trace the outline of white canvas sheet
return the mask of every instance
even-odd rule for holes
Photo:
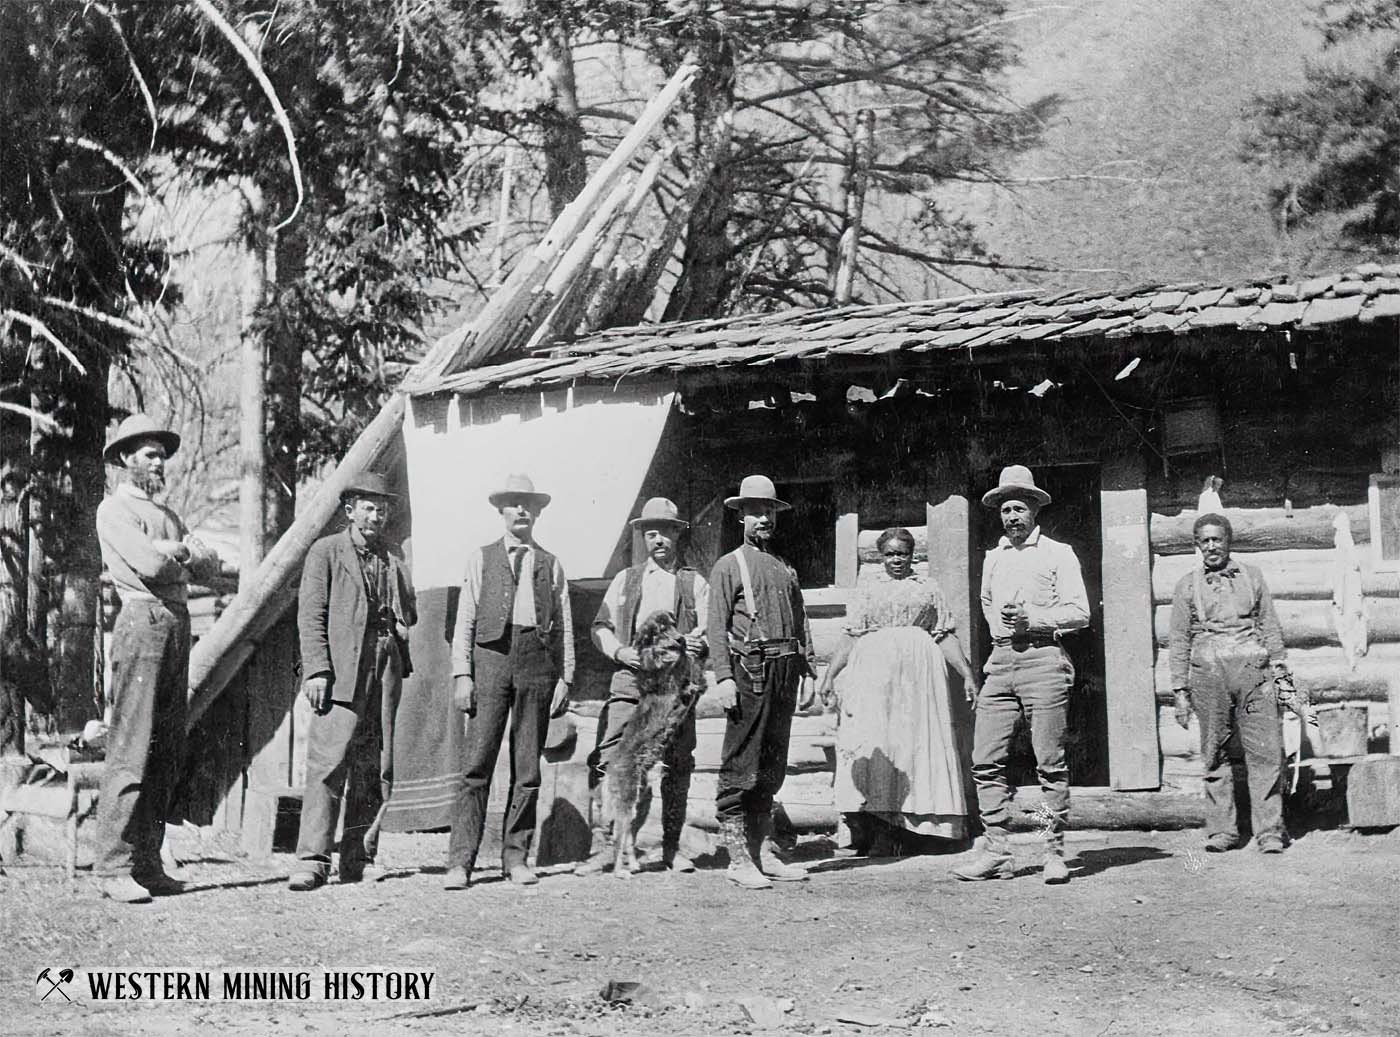
[[[501,518],[486,499],[511,471],[529,474],[538,490],[553,495],[536,526],[537,540],[560,558],[569,579],[602,578],[652,460],[676,394],[591,390],[563,390],[536,396],[445,401],[428,399],[412,401],[405,416],[404,435],[412,510],[413,577],[418,590],[460,583],[470,551],[502,535]]]

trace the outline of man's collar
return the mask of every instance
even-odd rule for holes
[[[1022,547],[1033,547],[1037,545],[1041,537],[1041,531],[1038,523],[1032,530],[1025,541]],[[1011,549],[1017,546],[1013,544],[1008,536],[1004,535],[999,539],[998,548],[1004,548]]]
[[[346,527],[346,534],[351,544],[358,553],[374,553],[383,549],[383,536],[371,546],[353,524]]]
[[[1202,567],[1207,577],[1214,576],[1222,576],[1228,578],[1232,578],[1240,573],[1240,566],[1232,556],[1221,568],[1213,570],[1206,568],[1202,564]]]
[[[528,548],[533,546],[532,540],[521,539],[510,531],[505,531],[503,538],[504,547],[509,551],[517,547],[523,546]]]
[[[660,564],[652,557],[649,554],[644,562],[643,569],[644,574],[657,571],[673,575],[679,568],[679,559],[673,568],[668,569]]]
[[[121,482],[118,486],[117,491],[139,500],[153,501],[152,497],[128,479]]]

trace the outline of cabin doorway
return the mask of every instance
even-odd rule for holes
[[[1101,562],[1102,552],[1100,467],[1094,463],[1033,467],[1035,481],[1052,495],[1052,502],[1039,515],[1041,531],[1073,548],[1081,566],[1090,608],[1090,628],[1067,636],[1064,645],[1075,665],[1076,677],[1069,701],[1067,753],[1071,785],[1104,786],[1109,784],[1108,726],[1106,705]],[[1014,740],[1008,773],[1012,785],[1032,785],[1038,783],[1028,729],[1023,721]],[[985,550],[995,546],[1002,534],[999,518],[994,510],[978,507],[974,537]],[[979,659],[984,661],[990,652],[990,637],[979,609]],[[980,587],[981,554],[977,555],[974,588]]]

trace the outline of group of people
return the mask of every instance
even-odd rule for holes
[[[785,503],[768,477],[752,474],[725,503],[742,525],[743,543],[717,560],[708,578],[684,564],[680,544],[688,524],[672,501],[653,497],[631,522],[646,548],[644,559],[614,576],[592,623],[592,642],[615,665],[589,765],[591,787],[599,787],[639,701],[639,659],[631,641],[641,617],[669,611],[691,657],[707,660],[726,719],[715,808],[731,881],[750,890],[809,876],[774,850],[774,801],[786,774],[792,715],[821,699],[838,713],[836,800],[856,854],[868,849],[881,830],[955,841],[972,834],[950,668],[975,706],[970,770],[982,836],[953,874],[968,881],[1012,876],[1008,762],[1017,721],[1026,720],[1045,804],[1044,881],[1065,883],[1064,831],[1070,811],[1065,729],[1075,671],[1062,637],[1089,624],[1089,602],[1075,552],[1041,531],[1037,515],[1052,499],[1024,466],[1012,465],[981,501],[998,514],[1004,534],[983,563],[980,599],[993,644],[981,676],[970,663],[935,577],[916,573],[914,536],[896,527],[878,537],[882,568],[859,583],[848,606],[846,634],[820,680],[798,574],[773,549]],[[310,892],[328,881],[335,852],[341,883],[375,878],[378,831],[393,782],[394,720],[404,678],[411,672],[408,633],[417,616],[409,571],[383,535],[396,500],[384,476],[364,473],[343,490],[344,528],[317,541],[304,562],[298,613],[304,696],[311,707],[303,805],[291,889]],[[162,869],[159,844],[183,755],[189,640],[187,584],[217,568],[217,559],[159,499],[178,435],[134,414],[114,433],[104,456],[127,477],[98,512],[98,538],[122,606],[112,640],[108,761],[99,802],[97,870],[106,896],[131,903],[180,888]],[[517,886],[539,881],[527,861],[536,826],[543,750],[550,721],[567,711],[575,669],[570,600],[563,564],[534,538],[535,523],[551,498],[518,473],[488,497],[503,521],[503,536],[471,553],[463,579],[451,649],[452,705],[466,718],[461,781],[453,807],[444,888],[459,891],[472,885],[497,755],[509,734],[510,786],[502,831],[502,871]],[[1240,842],[1225,744],[1237,729],[1246,747],[1257,847],[1268,853],[1283,849],[1279,703],[1294,694],[1268,589],[1258,569],[1231,559],[1229,520],[1211,513],[1195,522],[1200,564],[1176,586],[1169,650],[1178,721],[1200,720],[1210,817],[1207,850],[1229,850]],[[680,849],[696,740],[693,712],[664,749],[661,789],[662,865],[677,873],[695,869]],[[609,829],[594,796],[594,852],[575,871],[594,874],[610,866]]]

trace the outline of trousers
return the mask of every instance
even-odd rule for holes
[[[102,875],[147,874],[160,871],[159,857],[166,819],[173,805],[184,757],[190,635],[189,618],[186,607],[152,600],[124,601],[113,631],[108,699],[112,710],[105,765],[97,813],[95,872]]]
[[[792,718],[795,710],[798,685],[805,666],[805,658],[796,654],[764,661],[760,673],[750,673],[741,657],[733,657],[733,674],[737,688],[737,703],[728,713],[717,786],[716,814],[720,821],[740,819],[746,814],[765,814],[772,811],[774,798],[785,780]]]
[[[541,760],[548,729],[550,704],[558,674],[552,655],[533,629],[512,626],[504,637],[488,645],[472,646],[478,711],[467,723],[464,751],[464,771],[454,805],[448,852],[448,867],[474,867],[484,829],[490,784],[496,761],[509,724],[510,788],[504,823],[502,861],[505,870],[525,862],[534,836],[541,777]]]
[[[685,821],[690,783],[694,768],[694,753],[697,741],[695,712],[691,710],[662,758],[661,789],[663,842],[678,840]],[[606,773],[613,752],[620,741],[638,705],[638,693],[635,673],[624,668],[615,672],[610,682],[609,697],[599,717],[597,742],[588,760],[591,787],[597,787]],[[644,820],[647,808],[645,802],[638,807],[638,821]],[[641,794],[646,799],[650,794],[648,785]]]
[[[1069,811],[1069,786],[1065,744],[1068,698],[1075,670],[1066,652],[1058,645],[1019,649],[1012,646],[995,646],[985,667],[986,678],[976,706],[972,770],[982,822],[989,840],[1005,839],[1009,820],[1010,790],[1005,769],[1016,721],[1024,713],[1029,723],[1038,778],[1047,811],[1042,823],[1051,846],[1061,845]]]
[[[367,638],[352,702],[333,701],[326,713],[313,716],[308,725],[305,786],[296,852],[296,857],[327,875],[343,802],[344,816],[339,848],[341,867],[353,869],[373,861],[377,853],[380,813],[392,790],[394,725],[402,688],[403,666],[398,644],[390,634]]]
[[[1249,786],[1252,826],[1255,837],[1283,834],[1282,776],[1283,762],[1281,720],[1264,647],[1217,644],[1199,638],[1193,646],[1189,676],[1191,699],[1200,727],[1209,834],[1239,835],[1234,794],[1233,769],[1226,750],[1231,735],[1237,731],[1244,751]]]

